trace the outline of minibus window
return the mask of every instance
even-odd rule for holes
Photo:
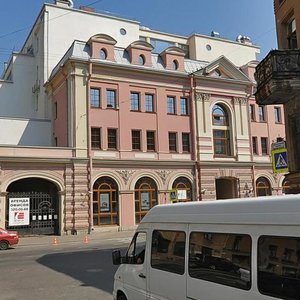
[[[296,300],[300,300],[300,238],[291,237],[261,236],[258,241],[258,289],[263,294],[282,299]]]
[[[144,232],[138,232],[134,237],[128,249],[126,257],[126,263],[133,264],[142,264],[144,263],[144,259],[146,246],[146,233]]]
[[[246,290],[249,290],[251,286],[251,238],[249,235],[225,233],[192,232],[190,236],[189,245],[189,263],[188,265],[190,277],[203,280],[214,282],[225,285]]]
[[[155,230],[154,229],[152,237],[151,262],[152,268],[161,270],[182,275],[184,274],[185,258],[185,254],[186,236],[184,232],[177,231]]]

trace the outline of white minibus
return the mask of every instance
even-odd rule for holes
[[[212,201],[181,203],[156,206],[150,210],[140,223],[125,256],[121,256],[119,249],[113,252],[113,264],[121,264],[115,274],[113,296],[115,300],[219,300],[236,300],[277,299],[300,300],[300,195],[287,195]]]

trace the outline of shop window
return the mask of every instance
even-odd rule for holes
[[[116,182],[112,178],[108,177],[100,177],[95,183],[93,187],[93,226],[108,225],[118,225],[119,221],[118,210],[118,188]]]
[[[156,184],[153,179],[152,179],[148,177],[141,177],[137,182],[135,186],[135,214],[136,224],[140,223],[142,219],[150,209],[154,206],[158,204],[157,188]]]
[[[191,201],[192,185],[188,178],[183,177],[179,177],[173,182],[172,187],[172,189],[176,191],[176,197],[177,201],[182,202],[184,202]]]

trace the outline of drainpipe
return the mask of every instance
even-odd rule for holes
[[[197,184],[196,182],[195,188],[196,186],[196,192],[195,190],[197,201],[201,201],[202,200],[201,187],[201,173],[200,164],[198,161],[198,154],[199,144],[197,132],[196,105],[196,101],[195,84],[194,75],[190,75],[190,84],[191,96],[190,94],[191,102],[191,131],[192,153],[192,160],[195,162],[194,167],[195,177]]]
[[[250,139],[250,155],[252,163],[251,169],[252,173],[252,180],[253,196],[256,196],[256,192],[255,175],[255,169],[254,160],[253,149],[253,145],[251,129],[251,121],[249,115],[250,107],[249,100],[250,98],[253,94],[253,84],[251,87],[251,91],[249,95],[247,95],[247,105],[248,123],[248,127]]]
[[[93,193],[92,178],[93,164],[92,160],[91,141],[90,118],[90,83],[92,71],[92,64],[89,60],[89,72],[87,78],[87,97],[86,95],[87,103],[86,102],[87,110],[87,141],[88,151],[89,171],[89,188],[88,192],[89,210],[89,226],[88,233],[90,234],[93,229]]]

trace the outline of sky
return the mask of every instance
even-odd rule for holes
[[[196,33],[205,35],[209,35],[213,31],[219,32],[220,36],[227,39],[235,40],[238,35],[244,35],[250,37],[254,44],[261,47],[261,55],[257,58],[263,59],[270,50],[277,48],[275,21],[273,5],[273,0],[182,0],[73,0],[75,9],[82,5],[92,7],[101,12],[108,12],[114,15],[139,21],[142,25],[154,30],[186,36]],[[54,0],[1,0],[0,21],[0,71],[4,64],[9,59],[11,52],[20,50],[44,3],[54,3]]]

